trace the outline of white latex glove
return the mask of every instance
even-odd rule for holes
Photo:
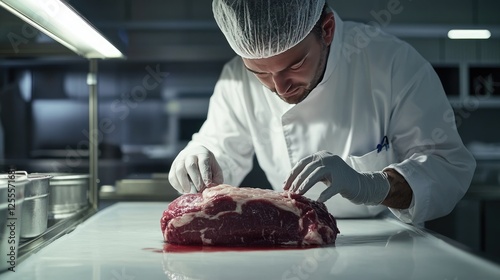
[[[173,162],[168,177],[171,184],[175,189],[182,193],[189,193],[191,190],[191,183],[198,192],[200,192],[205,188],[215,186],[223,183],[223,176],[222,171],[213,154],[213,153],[203,146],[196,146],[192,147],[189,147],[180,152]]]
[[[386,173],[380,172],[360,173],[353,169],[341,158],[326,151],[320,151],[299,161],[292,170],[291,174],[284,184],[284,189],[296,193],[303,194],[309,190],[313,185],[320,181],[327,185],[327,189],[322,192],[317,200],[323,202],[327,200],[338,193],[356,204],[376,205],[381,203],[386,197],[390,188]]]

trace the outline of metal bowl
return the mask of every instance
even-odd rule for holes
[[[48,173],[53,177],[50,181],[49,212],[49,217],[56,219],[65,218],[73,215],[84,208],[88,205],[88,193],[90,178],[89,174],[56,173]]]
[[[28,183],[27,176],[19,175],[17,173],[14,180],[9,180],[9,174],[0,174],[0,253],[0,272],[9,269],[14,269],[17,264],[19,243],[20,237],[21,225],[22,209],[24,201],[24,195],[25,185]]]
[[[49,197],[50,190],[49,186],[52,176],[44,174],[28,174],[28,182],[25,187],[25,199],[23,207],[23,211],[21,221],[21,238],[32,238],[40,235],[47,229],[48,219]]]

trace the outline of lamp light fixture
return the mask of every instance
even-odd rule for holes
[[[89,59],[96,58],[124,58],[123,54],[105,38],[83,17],[69,5],[65,2],[60,0],[0,0],[0,5],[15,15],[79,55]]]
[[[491,33],[489,30],[485,29],[451,29],[453,30],[449,30],[447,35],[449,39],[488,39],[491,37]]]

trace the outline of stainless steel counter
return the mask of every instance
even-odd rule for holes
[[[334,246],[319,248],[286,250],[212,251],[207,250],[179,253],[164,251],[159,220],[168,203],[123,202],[106,208],[80,225],[72,232],[60,238],[17,266],[15,272],[6,272],[0,275],[3,280],[40,279],[108,279],[112,280],[139,279],[366,279],[500,279],[500,266],[478,257],[449,244],[429,233],[389,218],[364,220],[360,219],[352,220],[346,219],[338,220],[338,226],[341,232]]]

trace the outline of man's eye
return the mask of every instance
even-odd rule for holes
[[[294,65],[291,67],[290,68],[290,69],[295,70],[301,69],[300,68],[303,64],[304,61],[303,61],[298,64]]]

